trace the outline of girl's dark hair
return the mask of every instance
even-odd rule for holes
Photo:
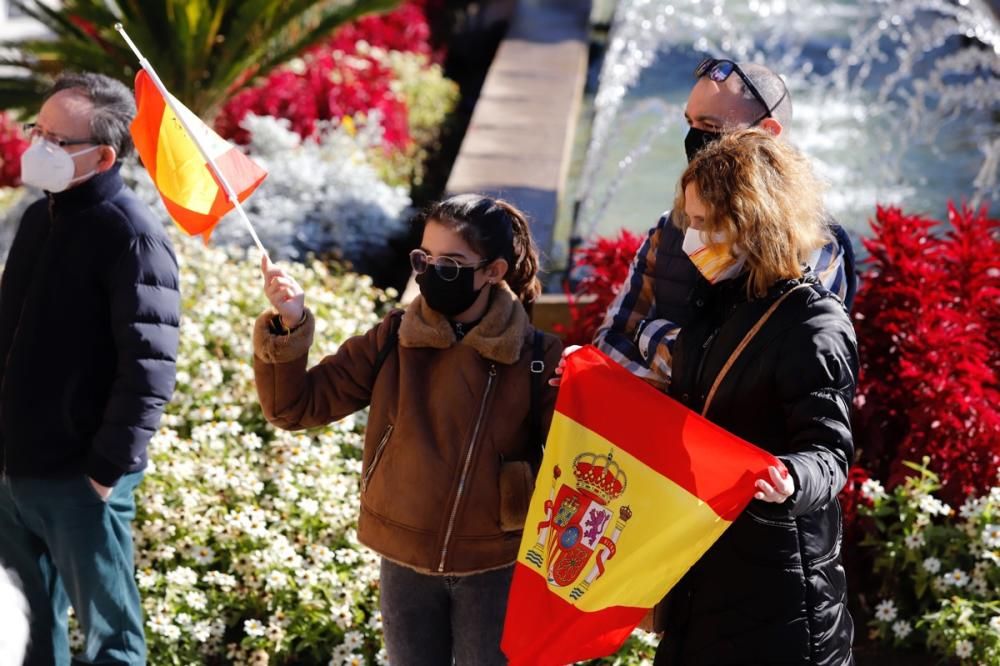
[[[539,262],[537,250],[525,214],[509,203],[502,200],[474,194],[463,194],[454,196],[431,206],[423,217],[424,222],[433,221],[453,230],[474,250],[486,260],[505,259],[509,267],[504,279],[526,308],[532,304],[541,292],[541,285],[537,277]]]

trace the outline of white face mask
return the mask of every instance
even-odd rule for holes
[[[682,248],[705,278],[712,284],[734,277],[741,272],[746,260],[746,255],[741,252],[738,246],[734,245],[731,252],[725,245],[726,235],[720,232],[711,235],[706,239],[706,234],[689,226],[686,232]],[[708,247],[708,242],[712,243],[715,247]]]
[[[23,183],[50,192],[61,192],[67,189],[75,182],[89,177],[96,173],[96,169],[74,178],[75,167],[74,158],[99,149],[100,145],[92,146],[71,155],[57,145],[47,141],[40,141],[31,145],[21,156],[21,178]]]

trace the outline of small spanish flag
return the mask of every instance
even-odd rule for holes
[[[757,479],[767,479],[768,466],[783,466],[774,456],[737,438],[633,376],[590,345],[568,357],[540,471],[527,518],[508,603],[502,647],[511,665],[554,666],[613,654],[646,614],[725,531],[752,499]]]
[[[135,80],[137,115],[131,125],[131,133],[138,153],[160,194],[171,218],[189,235],[202,235],[207,243],[215,226],[234,206],[206,162],[204,157],[146,71],[140,69]],[[242,203],[268,175],[265,170],[213,131],[173,97],[173,104],[211,157]]]

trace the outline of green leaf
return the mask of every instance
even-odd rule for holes
[[[16,67],[20,72],[0,78],[0,102],[5,107],[30,112],[37,110],[46,89],[64,67],[107,74],[131,86],[139,63],[113,27],[119,21],[154,68],[170,91],[196,114],[205,118],[233,93],[234,84],[247,85],[252,77],[264,76],[306,48],[329,36],[337,27],[364,14],[392,9],[400,0],[168,0],[65,0],[58,11],[37,0],[15,0],[16,4],[46,27],[53,38],[5,44],[18,50]],[[73,20],[86,21],[96,34],[90,34]]]

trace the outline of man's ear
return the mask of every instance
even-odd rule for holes
[[[760,122],[759,126],[769,132],[776,137],[780,136],[783,130],[782,124],[775,117],[767,117]]]
[[[115,148],[107,145],[104,145],[99,148],[99,160],[96,165],[96,170],[99,172],[103,172],[109,170],[114,165],[117,160],[117,152]]]

